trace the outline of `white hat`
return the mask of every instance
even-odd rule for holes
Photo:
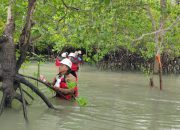
[[[80,51],[79,49],[78,54],[82,54],[81,49]]]
[[[61,57],[65,57],[63,58],[67,57],[68,52],[67,54],[67,52],[63,52],[61,55]]]
[[[75,53],[75,56],[78,56],[78,51],[73,52]]]
[[[66,58],[64,59],[59,63],[66,65],[70,68],[72,67],[72,61],[71,63],[70,59]]]
[[[76,57],[76,54],[75,53],[71,53],[67,56],[72,57]]]

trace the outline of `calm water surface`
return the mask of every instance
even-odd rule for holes
[[[163,77],[163,91],[160,91],[158,87],[151,88],[148,85],[148,79],[144,74],[119,72],[101,72],[92,67],[86,66],[82,66],[78,74],[79,76],[79,92],[81,97],[86,97],[88,100],[88,106],[84,107],[80,107],[75,103],[57,99],[52,97],[54,94],[48,89],[40,85],[39,89],[45,93],[58,110],[49,110],[42,100],[34,95],[37,99],[32,102],[28,99],[32,104],[28,107],[28,111],[29,123],[26,123],[23,117],[22,109],[19,103],[15,101],[13,109],[6,109],[0,119],[0,130],[71,130],[180,130],[180,76],[169,75]],[[43,64],[40,71],[47,76],[49,81],[57,71],[53,64]],[[37,66],[33,64],[27,68],[22,73],[31,75],[37,70]],[[156,86],[158,86],[158,79],[155,75]],[[30,93],[32,91],[27,89]]]

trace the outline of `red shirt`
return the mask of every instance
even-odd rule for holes
[[[64,77],[59,78],[61,79],[60,86],[61,87],[59,88],[68,89],[67,84],[64,78]],[[58,93],[55,95],[61,98],[66,98],[68,100],[73,99],[72,95],[68,94],[64,95],[66,94],[62,94],[65,96],[59,95]],[[74,94],[76,98],[78,95],[78,88],[76,85],[74,88]]]

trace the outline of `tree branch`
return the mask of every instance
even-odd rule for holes
[[[55,108],[53,106],[49,101],[45,95],[37,88],[23,77],[19,75],[16,75],[15,78],[16,81],[25,85],[31,89],[33,91],[39,96],[41,97],[41,98],[46,104],[49,108]]]
[[[54,91],[58,94],[62,96],[65,100],[69,100],[65,97],[65,95],[59,91],[55,91],[52,86],[46,83],[45,83],[42,81],[36,78],[30,76],[26,76],[21,74],[18,74],[24,77],[32,79],[39,82],[43,84],[49,88]]]
[[[152,25],[153,31],[158,30],[155,28],[157,28],[156,24],[150,9],[149,5],[145,5],[145,9],[146,9],[148,15],[149,15]],[[156,43],[158,42],[158,36],[156,32],[154,36],[156,37],[154,39]],[[157,44],[156,45],[157,48]]]
[[[28,0],[28,9],[27,14],[26,21],[21,34],[20,36],[19,43],[20,52],[20,56],[17,61],[16,70],[18,72],[21,66],[25,60],[27,51],[30,43],[30,38],[32,23],[32,16],[34,12],[35,6],[35,4],[36,0]]]
[[[151,21],[152,25],[154,31],[158,29],[156,29],[156,24],[150,9],[149,5],[146,5],[145,8],[147,12],[147,14],[148,14]]]
[[[61,17],[58,21],[58,23],[64,19],[66,17],[67,13],[65,13],[65,15]]]
[[[85,10],[75,7],[70,6],[65,3],[64,0],[61,0],[64,6],[68,9],[77,11],[90,12],[94,10]]]
[[[177,25],[180,20],[180,17],[178,16],[176,20],[172,23],[173,24],[168,27],[164,29],[160,29],[149,33],[143,34],[141,34],[143,35],[138,38],[131,41],[135,42],[141,40],[146,36],[152,35],[158,33],[163,32],[164,34],[168,31],[171,30],[175,25],[176,27],[176,23]]]
[[[57,31],[59,28],[59,24],[61,20],[62,22],[63,18],[64,20],[67,14],[67,12],[65,12],[65,15],[61,17],[58,21],[56,29]]]
[[[78,8],[69,6],[63,1],[65,0],[61,0],[64,6],[68,9],[70,9],[78,11],[81,9]]]

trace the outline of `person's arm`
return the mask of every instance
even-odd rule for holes
[[[51,86],[54,85],[56,80],[55,81],[55,77],[52,83],[48,81],[47,80],[44,75],[40,75],[40,80],[47,84]]]

